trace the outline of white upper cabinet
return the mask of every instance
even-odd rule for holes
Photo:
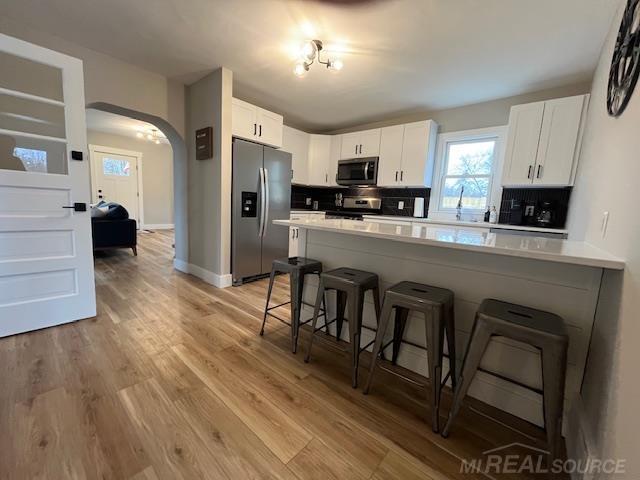
[[[381,129],[374,129],[344,134],[342,136],[342,142],[340,159],[346,159],[368,157],[378,156],[380,151],[380,147]]]
[[[413,187],[420,187],[424,186],[431,187],[435,158],[435,150],[437,138],[438,126],[434,121],[428,120],[404,125],[404,132],[400,178],[400,182],[402,186]]]
[[[382,128],[381,133],[378,178],[377,184],[381,186],[430,187],[432,182],[438,126],[435,122],[429,120],[403,125],[399,125]]]
[[[574,161],[578,157],[580,140],[581,120],[587,101],[584,95],[553,100],[545,102],[545,108],[536,160],[536,171],[532,175],[534,184],[555,185],[569,185],[573,183]]]
[[[283,130],[283,144],[281,149],[292,154],[292,183],[301,184],[308,184],[310,135],[306,133],[284,125]]]
[[[576,96],[522,105],[512,106],[510,115],[506,154],[502,182],[503,186],[524,186],[528,185],[551,186],[568,186],[573,184],[579,149],[582,126],[588,102],[589,95]]]
[[[233,136],[278,148],[282,146],[283,142],[283,117],[277,114],[253,105],[233,97],[232,102],[232,132]]]
[[[331,135],[330,148],[329,166],[328,168],[329,186],[337,186],[336,180],[338,167],[338,162],[340,158],[342,142],[342,135]]]
[[[309,153],[309,173],[307,183],[312,185],[327,186],[332,185],[330,176],[333,170],[330,165],[331,149],[331,136],[327,135],[320,135],[310,134]]]
[[[402,152],[404,133],[404,125],[397,125],[395,126],[385,127],[381,129],[380,153],[379,158],[377,184],[378,186],[389,187],[398,186],[400,179],[400,172],[402,168]]]

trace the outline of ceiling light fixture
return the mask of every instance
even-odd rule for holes
[[[152,130],[144,131],[139,131],[136,133],[136,137],[139,138],[145,138],[150,141],[151,141],[157,145],[161,144],[162,137],[157,129],[150,129]]]
[[[310,40],[303,45],[301,49],[301,58],[296,63],[294,67],[294,74],[299,77],[305,76],[311,65],[315,62],[326,66],[326,68],[332,71],[341,71],[344,65],[341,59],[328,59],[325,61],[321,61],[320,54],[323,48],[323,43],[319,40]]]

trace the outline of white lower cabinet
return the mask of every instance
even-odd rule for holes
[[[289,257],[304,256],[305,248],[304,249],[306,238],[306,230],[293,226],[289,228]],[[290,213],[290,220],[294,220],[317,219],[324,218],[325,214],[324,212],[306,212],[302,213]]]

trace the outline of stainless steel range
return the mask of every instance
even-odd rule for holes
[[[326,212],[326,218],[340,218],[347,219],[362,220],[364,214],[381,214],[381,206],[382,200],[378,197],[344,197],[342,204],[343,204],[342,209]]]

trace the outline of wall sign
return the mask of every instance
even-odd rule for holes
[[[204,160],[209,159],[213,157],[212,144],[213,131],[212,127],[205,127],[196,131],[196,160]]]
[[[614,50],[609,77],[607,101],[607,109],[610,115],[616,117],[620,116],[625,109],[636,85],[640,71],[640,0],[627,0],[627,4],[623,15]]]

